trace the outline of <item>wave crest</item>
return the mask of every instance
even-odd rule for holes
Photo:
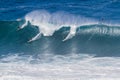
[[[29,13],[25,16],[25,20],[26,22],[19,28],[21,29],[25,27],[28,23],[28,22],[32,23],[30,24],[36,26],[39,28],[39,32],[41,33],[39,33],[28,42],[30,42],[35,40],[43,34],[43,36],[52,36],[54,32],[58,30],[63,27],[70,27],[70,31],[66,38],[63,41],[67,40],[73,37],[73,35],[74,37],[76,33],[76,29],[80,26],[84,25],[97,24],[98,24],[98,22],[89,18],[85,18],[85,17],[78,15],[74,15],[66,12],[58,11],[60,12],[50,13],[44,10],[35,10],[37,11],[33,11]]]

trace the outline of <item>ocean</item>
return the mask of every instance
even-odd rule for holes
[[[120,80],[120,0],[57,0],[0,0],[0,80]]]

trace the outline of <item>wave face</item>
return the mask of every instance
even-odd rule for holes
[[[120,0],[62,0],[7,0],[0,0],[0,80],[120,80],[120,40]]]
[[[118,26],[114,26],[102,24],[96,24],[84,25],[77,27],[76,32],[73,38],[69,39],[70,40],[63,41],[70,33],[71,29],[70,31],[71,26],[65,27],[66,26],[59,27],[61,28],[57,30],[54,30],[53,34],[49,36],[41,35],[41,37],[37,39],[37,40],[30,43],[28,41],[41,32],[41,29],[39,32],[39,26],[33,25],[29,23],[28,24],[24,29],[18,30],[19,26],[22,26],[24,23],[24,21],[1,21],[0,24],[1,24],[0,31],[0,42],[1,48],[0,46],[1,54],[15,53],[32,54],[50,53],[59,54],[79,53],[85,53],[92,54],[96,54],[96,56],[118,56],[119,54],[119,50],[117,50],[120,44],[119,40],[120,38],[120,27]],[[45,26],[43,27],[47,27],[51,32],[51,27]],[[102,53],[100,52],[103,51]]]

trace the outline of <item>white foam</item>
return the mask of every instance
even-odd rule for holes
[[[80,54],[82,55],[75,54],[67,55],[61,56],[63,55],[58,55],[42,54],[44,55],[39,55],[38,58],[34,58],[30,56],[18,56],[14,55],[10,56],[0,59],[0,80],[120,80],[120,66],[120,57],[95,57],[88,55],[82,54],[84,55]]]
[[[54,32],[58,30],[63,27],[70,27],[70,31],[68,35],[63,41],[71,38],[76,34],[76,30],[78,26],[79,27],[83,25],[97,24],[98,22],[89,18],[86,18],[82,16],[70,14],[65,12],[60,12],[50,13],[44,10],[35,10],[37,11],[33,11],[27,14],[25,17],[26,22],[21,26],[21,29],[25,27],[28,21],[33,25],[36,26],[38,26],[40,33],[44,35],[42,36],[52,36]],[[34,40],[37,39],[35,35]]]

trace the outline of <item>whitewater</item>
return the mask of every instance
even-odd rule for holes
[[[20,79],[27,80],[47,80],[83,80],[119,80],[120,68],[119,69],[120,63],[119,65],[120,58],[112,57],[114,58],[108,57],[95,58],[91,55],[81,55],[73,54],[64,56],[58,55],[58,56],[46,54],[42,55],[40,55],[38,59],[35,58],[30,56],[26,56],[22,57],[17,55],[12,55],[1,59],[0,68],[1,72],[0,73],[1,80],[22,80]]]

